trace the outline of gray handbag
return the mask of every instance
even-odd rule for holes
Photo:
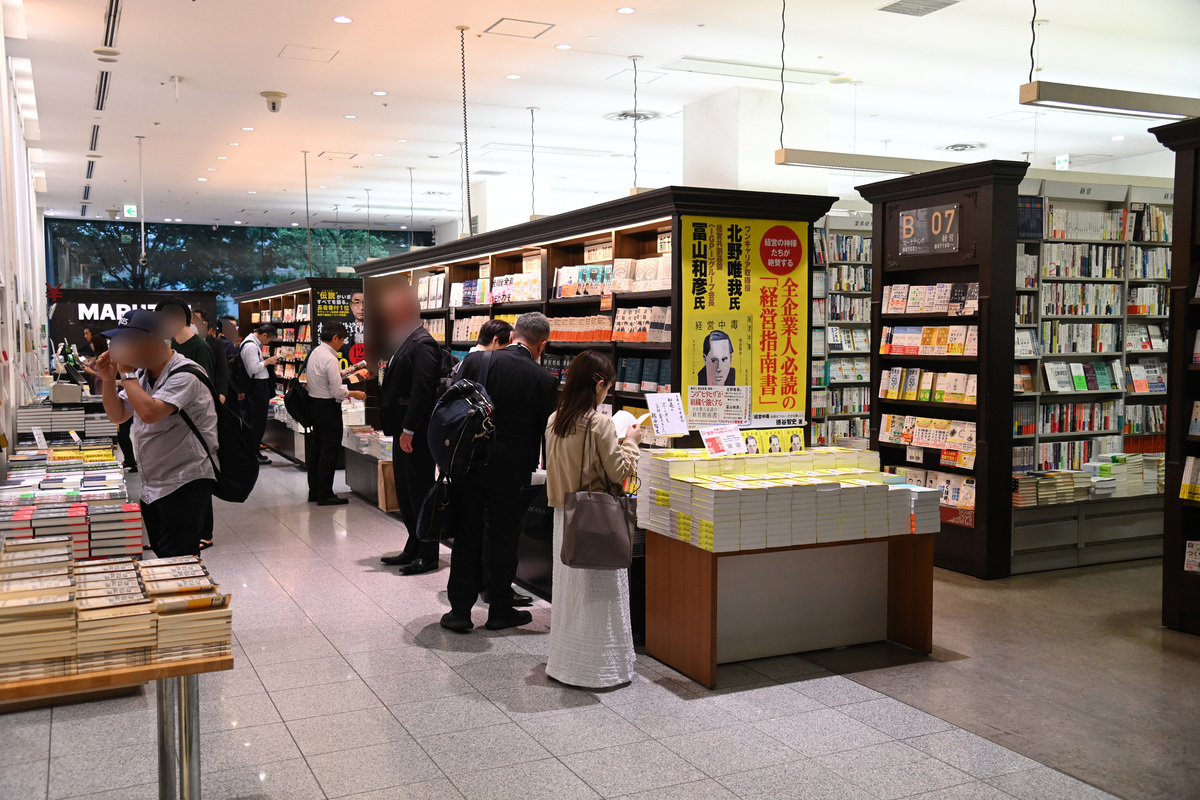
[[[609,486],[607,491],[594,492],[585,490],[565,494],[563,540],[560,557],[563,564],[571,568],[606,570],[628,569],[631,565],[633,536],[636,525],[636,497],[625,496],[621,488]],[[583,458],[580,473],[580,486],[591,487],[591,461],[589,453],[594,447],[589,418],[586,424]],[[584,483],[585,464],[589,481]]]

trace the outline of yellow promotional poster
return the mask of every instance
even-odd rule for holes
[[[704,398],[704,423],[733,422],[761,427],[787,428],[804,425],[809,339],[809,225],[803,222],[686,216],[681,219],[682,301],[682,371],[688,415],[692,417],[691,397]],[[730,416],[723,420],[713,408],[714,391],[692,392],[692,387],[722,387],[746,387],[729,391]],[[749,389],[751,419],[734,419],[744,390]]]

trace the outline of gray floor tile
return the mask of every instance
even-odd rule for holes
[[[409,739],[308,757],[308,764],[328,797],[335,798],[386,788],[431,781],[444,776],[426,754]]]
[[[360,677],[347,661],[339,655],[329,657],[264,665],[256,667],[259,678],[268,692],[356,680]]]
[[[394,705],[457,695],[475,693],[475,689],[464,679],[448,667],[417,672],[373,676],[365,678],[365,682],[379,697],[385,704]]]
[[[1012,800],[1012,796],[1005,793],[985,783],[976,781],[918,795],[914,795],[908,800]]]
[[[0,714],[0,740],[3,744],[3,761],[8,764],[36,760],[45,761],[48,756],[50,745],[51,713],[50,709],[39,709],[17,713]]]
[[[159,800],[159,789],[157,783],[148,783],[135,786],[103,791],[89,794],[73,796],[65,800]]]
[[[967,731],[956,729],[905,740],[907,744],[931,756],[949,764],[977,778],[984,779],[1038,767],[1038,763],[1019,754]]]
[[[520,654],[462,665],[455,668],[457,673],[483,694],[488,695],[509,691],[513,686],[549,685],[551,680],[546,674],[544,660],[520,652]]]
[[[813,761],[794,761],[785,764],[723,776],[718,780],[743,800],[876,800],[873,795]]]
[[[112,747],[133,746],[155,742],[157,737],[156,714],[154,709],[140,709],[88,718],[75,717],[61,720],[55,717],[51,725],[50,756],[68,756],[102,751]]]
[[[594,692],[599,700],[606,705],[615,707],[619,705],[652,703],[662,700],[672,700],[693,697],[700,688],[698,684],[676,680],[658,672],[647,675],[640,672],[635,672],[629,685],[614,689]]]
[[[28,798],[36,800],[47,796],[49,765],[47,759],[14,763],[0,763],[0,797],[9,798]]]
[[[408,733],[387,708],[379,707],[288,721],[287,726],[303,756],[310,756],[388,742],[408,739]]]
[[[718,664],[715,689],[725,689],[763,683],[765,676],[760,672],[756,671],[741,663]]]
[[[824,709],[755,724],[757,728],[806,756],[816,756],[856,749],[891,740],[889,736],[831,709]]]
[[[210,698],[217,697],[235,697],[258,693],[265,693],[265,689],[258,677],[256,670],[247,663],[246,667],[222,672],[204,674],[199,676],[200,699],[202,704]]]
[[[131,694],[109,699],[53,707],[52,712],[52,724],[60,721],[80,719],[90,719],[117,714],[122,714],[134,711],[146,711],[153,713],[156,707],[155,683],[148,683]]]
[[[598,705],[556,714],[542,715],[517,721],[519,725],[552,754],[558,756],[595,749],[600,749],[648,739],[645,733],[607,707]]]
[[[467,800],[510,800],[515,797],[524,800],[588,800],[600,796],[557,759],[545,759],[491,769],[453,778],[457,787]]]
[[[739,800],[733,793],[711,778],[706,780],[655,789],[645,792],[627,795],[623,795],[619,800]]]
[[[548,758],[551,754],[513,722],[505,724],[418,738],[419,744],[445,774],[453,780],[460,776],[526,762]]]
[[[599,750],[590,751],[564,756],[560,760],[589,785],[605,797],[613,797],[656,789],[699,780],[706,776],[659,742],[641,742]]]
[[[157,781],[156,751],[152,744],[109,748],[101,759],[93,753],[81,753],[52,758],[50,762],[49,800],[56,800],[74,795],[108,791]]]
[[[972,777],[901,742],[889,742],[852,751],[825,756],[815,759],[822,765],[884,800],[893,800],[971,782]]]
[[[224,730],[248,728],[282,721],[271,698],[264,693],[230,698],[214,698],[202,701],[200,705],[200,728],[202,733],[214,732]]]
[[[434,653],[414,643],[404,645],[346,654],[345,659],[362,678],[445,668],[446,664]]]
[[[822,704],[785,686],[770,684],[728,690],[715,693],[713,697],[713,704],[740,720],[750,722],[772,719],[824,708]]]
[[[690,696],[686,699],[674,697],[659,699],[653,702],[625,704],[613,706],[613,710],[653,738],[658,738],[707,730],[736,724],[740,721],[726,710],[717,705],[714,697]]]
[[[713,777],[775,765],[802,758],[801,754],[746,723],[662,739],[661,743],[708,775]]]
[[[337,649],[322,635],[318,634],[277,641],[248,644],[242,641],[242,646],[254,667],[334,656],[338,655]]]
[[[357,679],[353,681],[272,692],[271,697],[285,721],[345,712],[380,706],[380,700],[366,684]]]
[[[1112,800],[1114,796],[1048,767],[1041,766],[1034,769],[1008,774],[988,779],[987,783],[1020,800],[1044,800],[1049,797],[1058,800]]]
[[[495,692],[489,699],[512,719],[520,721],[526,718],[601,705],[600,701],[592,694],[585,691],[556,684],[515,687],[507,691]]]
[[[324,800],[325,796],[304,759],[300,758],[213,772],[206,769],[202,777],[202,792],[204,800]]]
[[[332,631],[325,633],[329,640],[341,654],[346,655],[374,650],[384,650],[414,642],[413,637],[398,623],[393,620],[388,622],[379,623],[367,628]]]
[[[418,642],[436,654],[446,663],[452,666],[458,666],[510,656],[527,655],[527,653],[516,645],[510,637],[501,634],[481,630],[487,614],[481,614],[476,622],[477,628],[468,635],[459,634],[442,629],[436,622],[422,629],[415,637]]]
[[[823,668],[797,655],[780,656],[741,662],[745,666],[773,680],[782,680],[815,673],[824,672]]]
[[[890,698],[885,698],[864,702],[839,706],[838,710],[845,714],[885,733],[894,738],[901,739],[930,734],[949,730],[954,727],[945,721]]]
[[[347,800],[463,800],[463,796],[449,779],[441,778],[432,781],[391,787],[348,796]]]
[[[884,695],[847,678],[837,675],[827,675],[813,674],[795,679],[786,683],[795,690],[827,706],[833,707],[883,698]]]
[[[405,703],[388,706],[392,712],[413,737],[422,737],[508,723],[510,718],[482,694],[473,691],[468,694],[456,695],[412,703]]]
[[[201,739],[202,764],[206,771],[218,771],[297,758],[301,756],[285,724],[278,723],[249,728],[202,734]]]

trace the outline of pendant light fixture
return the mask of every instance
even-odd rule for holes
[[[370,246],[371,224],[371,212],[370,189],[366,189],[366,238],[365,251],[363,262],[365,263],[370,260]]]
[[[467,105],[467,83],[465,45],[465,33],[470,26],[455,26],[459,32],[460,40],[460,67],[463,133],[462,148],[462,162],[464,182],[465,235],[470,236],[473,232],[469,156],[468,120]]]
[[[309,151],[303,150],[305,205],[305,217],[306,239],[308,270],[308,276],[313,278],[312,250],[311,233],[311,218],[309,200],[308,155]]]
[[[535,134],[536,130],[535,123],[535,114],[539,109],[536,107],[527,107],[530,114],[530,186],[531,198],[530,221],[537,220],[536,207],[536,187]]]
[[[409,176],[410,204],[409,219],[409,250],[411,251],[413,244],[415,218],[414,215],[414,168],[410,166],[407,168]]]
[[[144,269],[148,261],[146,250],[145,219],[144,183],[143,168],[143,148],[144,136],[139,135],[135,137],[138,144],[138,166],[139,188],[139,208],[140,244],[139,265]]]
[[[639,81],[638,62],[643,56],[634,55],[629,57],[632,63],[633,75],[633,187],[630,194],[638,194],[639,147],[638,134],[639,115],[638,100]]]

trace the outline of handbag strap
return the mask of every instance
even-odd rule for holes
[[[592,427],[596,411],[592,411],[585,420],[585,425],[582,461],[580,468],[580,491],[591,493],[590,487],[591,483],[592,463],[589,454],[589,450],[595,452],[595,434]],[[619,484],[614,485],[608,478],[606,471],[603,476],[608,488],[606,493],[615,496],[624,495],[623,491],[618,492],[614,491],[614,487],[620,488]],[[587,483],[584,483],[584,476],[585,464],[587,469]]]

